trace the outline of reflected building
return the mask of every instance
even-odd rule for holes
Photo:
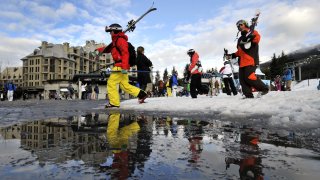
[[[21,129],[19,125],[16,124],[14,125],[2,128],[0,128],[0,134],[4,140],[13,139],[20,139],[20,135]]]
[[[70,120],[57,118],[44,121],[35,121],[21,126],[21,147],[27,150],[32,150],[38,157],[40,162],[52,161],[60,163],[65,161],[73,159],[78,160],[82,160],[86,163],[92,164],[93,163],[100,163],[101,158],[105,157],[108,153],[105,148],[104,143],[97,134],[79,133],[73,131],[70,125]]]

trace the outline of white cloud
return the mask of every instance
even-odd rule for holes
[[[236,51],[236,44],[235,39],[237,31],[234,23],[240,19],[250,20],[256,9],[260,9],[261,15],[257,29],[262,37],[260,44],[260,58],[262,62],[270,59],[273,53],[280,54],[282,50],[287,53],[300,48],[319,43],[320,29],[318,22],[320,15],[317,9],[320,4],[318,0],[308,0],[282,1],[252,0],[244,2],[236,1],[216,9],[214,16],[208,17],[205,13],[197,21],[185,21],[177,20],[178,24],[172,28],[163,21],[156,21],[162,18],[158,16],[140,22],[135,32],[129,35],[129,39],[134,42],[136,46],[143,45],[146,49],[146,54],[153,62],[156,70],[161,70],[168,67],[176,66],[178,70],[183,70],[184,66],[188,61],[187,50],[193,48],[198,51],[205,69],[222,66],[223,48],[228,48],[230,53]],[[11,41],[18,41],[22,39],[34,39],[38,44],[34,45],[24,56],[32,52],[35,47],[39,46],[42,40],[55,43],[70,42],[71,46],[84,44],[86,40],[109,43],[111,37],[103,31],[105,26],[116,22],[125,27],[128,20],[139,17],[140,9],[138,15],[131,11],[136,6],[135,2],[128,0],[83,0],[72,3],[60,2],[54,7],[41,1],[28,2],[24,1],[7,1],[7,9],[0,11],[0,26],[2,30],[1,36],[6,38],[7,42]],[[72,17],[71,20],[64,17]],[[3,42],[0,46],[6,46]],[[25,49],[23,44],[21,49]],[[180,22],[189,22],[183,24]]]
[[[245,19],[249,21],[254,14],[256,9],[260,9],[261,15],[257,29],[260,33],[262,37],[260,44],[260,61],[263,62],[269,60],[273,53],[280,54],[282,50],[287,53],[300,48],[310,45],[309,42],[316,44],[314,38],[319,40],[320,28],[317,21],[320,19],[320,14],[317,9],[320,4],[318,1],[302,1],[285,2],[273,1],[269,2],[263,1],[252,1],[249,7],[247,3],[243,4],[239,3],[232,6],[237,8],[230,8],[231,5],[222,8],[221,13],[217,11],[218,16],[204,20],[200,20],[196,22],[190,22],[190,24],[180,24],[175,27],[176,34],[169,38],[172,44],[168,43],[167,52],[162,50],[161,53],[154,53],[154,59],[162,59],[163,54],[170,54],[175,45],[180,44],[184,44],[185,49],[192,48],[196,49],[199,53],[204,65],[211,66],[207,68],[222,66],[222,62],[223,48],[228,48],[230,53],[236,51],[236,42],[234,41],[237,31],[235,26],[235,22],[240,19]],[[163,61],[161,65],[170,66],[170,61]],[[156,47],[159,47],[157,43],[152,44]],[[183,69],[185,66],[177,67]],[[159,44],[163,44],[161,40]],[[246,7],[240,7],[246,5]],[[252,7],[258,5],[258,7]]]
[[[2,35],[0,35],[0,40],[1,38],[0,45],[0,63],[4,66],[22,66],[22,62],[20,59],[28,55],[33,52],[33,50],[39,46],[41,42],[40,41],[27,38],[9,38]]]
[[[64,18],[73,18],[76,14],[77,16],[77,8],[71,3],[65,3],[61,4],[60,8],[56,10],[56,13],[59,17]]]

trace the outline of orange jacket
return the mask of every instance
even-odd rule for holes
[[[115,61],[115,66],[120,67],[123,69],[129,70],[130,68],[129,61],[128,42],[127,44],[128,39],[127,35],[126,35],[122,32],[115,34],[112,35],[112,46],[111,51],[107,51],[106,53],[111,53],[112,56],[114,61]],[[102,47],[97,49],[100,53],[103,52],[104,52],[105,47]],[[119,49],[120,51],[120,52],[118,51]]]
[[[260,35],[255,29],[252,35],[254,36],[254,37],[251,42],[251,46],[247,49],[245,48],[245,44],[242,44],[241,41],[245,36],[244,35],[239,38],[238,40],[237,47],[238,51],[235,54],[235,56],[240,58],[239,61],[239,67],[252,66],[259,65],[259,47]]]
[[[191,64],[189,66],[189,70],[191,73],[192,70],[196,65],[199,60],[199,56],[197,52],[195,52],[191,58]],[[199,69],[196,70],[190,74],[203,74],[197,70]]]

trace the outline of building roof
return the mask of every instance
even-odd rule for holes
[[[6,67],[1,73],[2,76],[6,76],[8,75],[12,77],[9,79],[11,79],[15,76],[17,77],[22,75],[22,67]],[[2,78],[2,77],[0,78],[1,80]],[[4,78],[7,79],[7,78],[8,77]]]
[[[49,43],[45,48],[41,47],[38,48],[40,49],[35,49],[33,53],[32,53],[21,59],[27,59],[29,57],[36,56],[51,57],[64,58],[69,59],[68,56],[68,51],[67,53],[64,49],[64,46],[61,44],[55,44]]]

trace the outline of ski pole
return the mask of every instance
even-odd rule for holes
[[[114,64],[114,62],[110,63],[109,63],[101,65],[102,67],[94,71],[90,72],[89,73],[89,74],[97,72],[101,70]]]
[[[132,70],[130,70],[126,72],[130,72],[143,73],[155,73],[158,71],[146,71]],[[104,72],[107,74],[112,73],[119,73],[120,71],[120,73],[123,71],[119,70],[109,70],[111,71],[105,70],[107,71],[101,71]]]

